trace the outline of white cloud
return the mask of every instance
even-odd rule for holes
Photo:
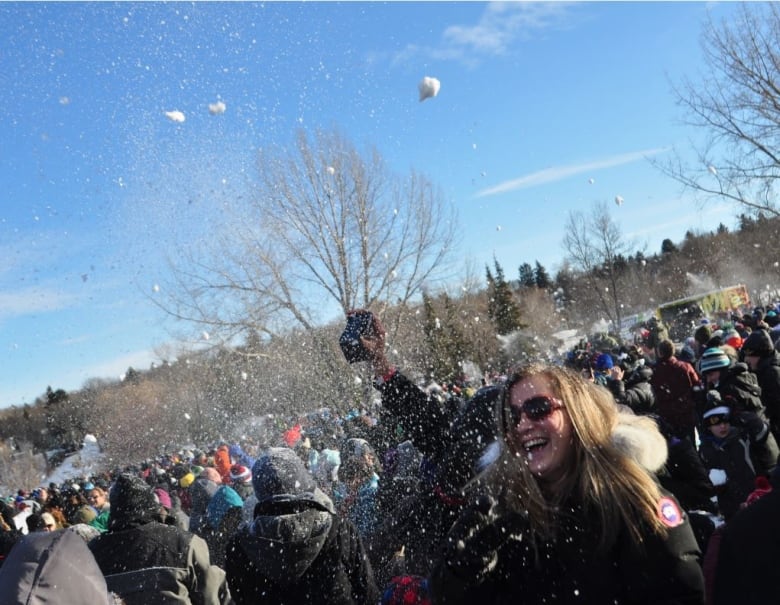
[[[12,292],[0,293],[0,320],[40,312],[53,312],[71,306],[78,300],[77,296],[52,289],[35,287]]]
[[[404,63],[416,55],[426,55],[437,60],[457,60],[473,66],[482,57],[506,54],[517,41],[530,38],[533,34],[554,27],[561,27],[567,24],[573,3],[563,2],[490,2],[476,24],[469,25],[457,24],[448,26],[443,30],[440,43],[435,46],[422,46],[411,43],[393,56],[393,64]]]
[[[576,175],[635,162],[652,156],[667,151],[667,148],[657,148],[627,153],[585,163],[553,167],[549,168],[501,183],[495,186],[477,192],[475,197],[484,197],[559,181]]]

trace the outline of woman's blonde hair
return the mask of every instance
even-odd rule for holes
[[[613,440],[613,432],[618,424],[618,408],[610,392],[563,367],[533,364],[513,369],[506,383],[499,410],[501,453],[498,459],[486,472],[488,482],[504,487],[507,498],[506,506],[526,516],[535,532],[534,538],[551,539],[556,533],[556,515],[565,513],[559,508],[570,500],[581,504],[586,518],[598,518],[600,541],[597,547],[602,551],[614,544],[622,528],[626,528],[636,542],[641,542],[643,533],[640,526],[648,527],[656,533],[665,534],[667,529],[660,519],[657,510],[661,492],[653,476]],[[572,445],[569,471],[555,493],[546,495],[508,436],[512,429],[509,410],[509,394],[514,385],[533,376],[540,376],[549,383],[553,395],[561,399],[572,425]],[[638,418],[643,430],[659,432],[652,418]]]

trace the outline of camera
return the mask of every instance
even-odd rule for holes
[[[360,340],[361,336],[366,337],[370,337],[374,336],[373,325],[373,313],[366,311],[359,311],[348,316],[346,327],[340,337],[339,342],[342,351],[348,363],[352,364],[357,362],[370,360],[370,356],[368,352],[363,346]]]

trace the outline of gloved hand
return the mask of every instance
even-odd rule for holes
[[[452,571],[463,579],[479,583],[496,565],[499,548],[518,531],[518,527],[511,517],[500,518],[495,514],[496,502],[491,496],[482,495],[469,507],[465,509],[448,533],[445,553],[447,564]]]

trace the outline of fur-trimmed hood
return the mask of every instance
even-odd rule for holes
[[[633,459],[649,472],[655,473],[659,471],[666,462],[668,455],[668,448],[666,440],[659,430],[654,420],[646,416],[639,416],[627,411],[620,410],[618,417],[618,422],[612,433],[612,441],[620,451]]]

